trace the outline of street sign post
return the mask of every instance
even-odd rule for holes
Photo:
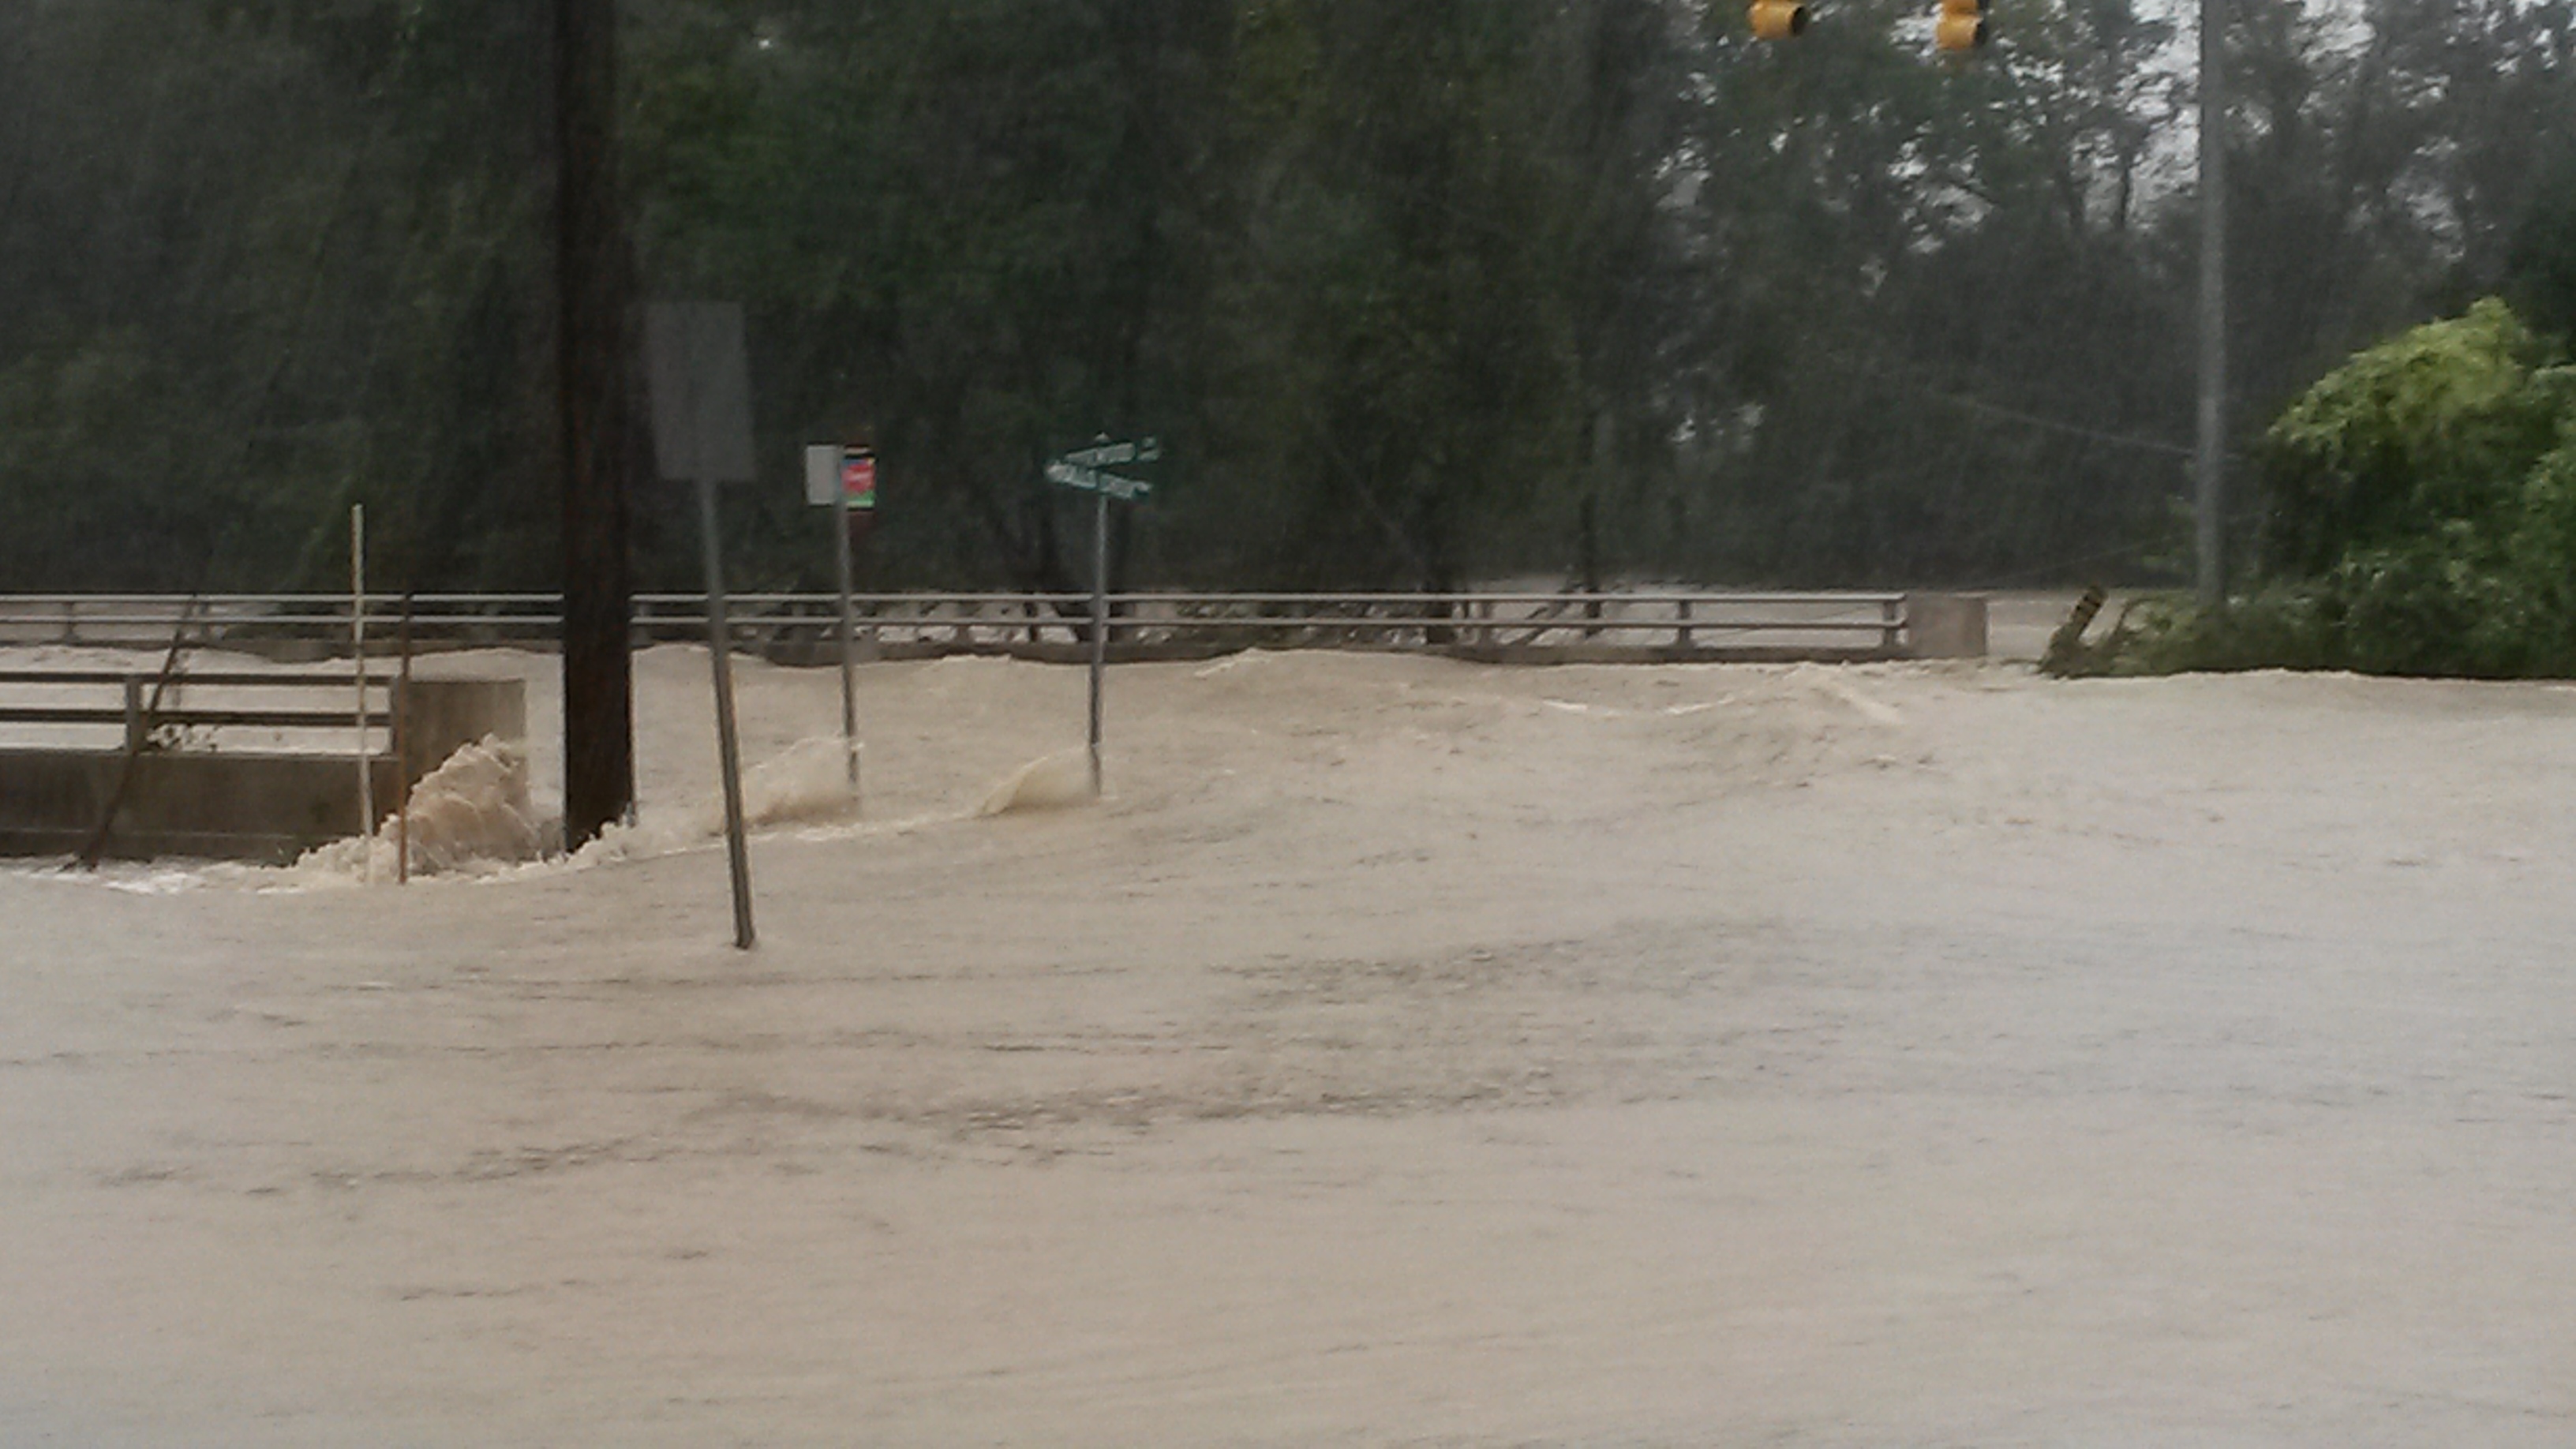
[[[834,508],[837,583],[839,594],[839,647],[847,784],[854,810],[861,800],[860,747],[856,730],[852,537],[852,517],[874,510],[876,487],[876,459],[868,448],[836,444],[808,445],[805,456],[807,499],[809,504]]]
[[[736,946],[747,951],[755,944],[734,705],[729,664],[730,636],[715,491],[719,482],[750,482],[756,474],[742,308],[731,303],[655,303],[647,311],[648,366],[658,469],[664,479],[695,483],[703,545],[711,654]]]
[[[1151,438],[1129,442],[1114,442],[1104,437],[1094,444],[1049,462],[1042,471],[1048,482],[1094,495],[1093,581],[1088,740],[1090,783],[1094,797],[1101,795],[1103,784],[1101,750],[1108,625],[1107,595],[1108,543],[1108,510],[1111,499],[1129,503],[1144,503],[1151,495],[1150,483],[1105,471],[1107,467],[1156,462],[1162,457],[1159,440]]]

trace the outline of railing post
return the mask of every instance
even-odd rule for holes
[[[414,596],[406,590],[398,630],[399,671],[390,701],[392,709],[390,749],[395,761],[396,794],[394,803],[397,855],[397,884],[408,884],[408,810],[411,775],[410,754],[413,747],[409,725],[410,700],[412,693],[412,639]],[[359,662],[363,674],[364,659]]]
[[[128,754],[140,754],[148,737],[143,694],[143,681],[137,676],[128,675],[123,680],[123,705],[125,721],[125,749]]]
[[[77,640],[77,615],[79,606],[77,600],[66,599],[63,604],[63,630],[60,642],[66,645],[76,644]]]
[[[1903,625],[1902,601],[1894,596],[1882,601],[1882,647],[1891,654],[1896,653],[1901,647],[1901,632]]]
[[[1692,602],[1687,596],[1678,600],[1678,613],[1677,646],[1683,650],[1690,650],[1694,644],[1694,631],[1691,626],[1692,612]]]

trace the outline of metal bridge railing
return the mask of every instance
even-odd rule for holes
[[[1395,647],[1549,651],[1587,645],[1718,653],[1748,647],[1896,657],[1905,651],[1908,622],[1906,596],[1891,593],[1659,593],[1129,593],[1110,596],[1109,639],[1121,647]],[[937,651],[1076,644],[1090,637],[1090,597],[1080,593],[880,593],[855,597],[860,626],[872,644]],[[0,643],[132,646],[166,642],[190,602],[184,595],[0,595]],[[345,648],[352,608],[347,595],[230,594],[204,597],[190,625],[192,638],[210,646],[294,640]],[[543,644],[557,637],[560,596],[532,594],[416,594],[408,602],[414,638],[456,644]],[[820,643],[836,626],[837,596],[829,594],[732,595],[731,618],[738,647]],[[650,593],[633,599],[633,629],[640,642],[701,638],[706,624],[703,594]],[[382,637],[405,612],[403,597],[377,594],[364,601],[370,635]]]

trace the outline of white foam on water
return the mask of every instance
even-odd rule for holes
[[[853,820],[859,803],[849,791],[846,746],[838,736],[802,738],[785,751],[744,771],[742,779],[745,830],[788,825],[822,826]],[[569,858],[576,867],[676,853],[701,847],[722,837],[726,827],[721,794],[696,801],[675,814],[630,824],[613,824]]]
[[[1901,727],[1905,722],[1903,713],[1895,707],[1862,692],[1846,683],[1836,680],[1828,683],[1827,690],[1835,698],[1851,707],[1854,711],[1873,724],[1890,728]]]
[[[1794,665],[1777,677],[1783,694],[1805,706],[1826,705],[1821,714],[1811,714],[1811,721],[1820,731],[1855,714],[1872,726],[1900,729],[1905,723],[1904,714],[1894,706],[1861,691],[1850,682],[1848,667],[1807,662]]]
[[[93,870],[76,869],[67,858],[36,859],[0,863],[0,874],[40,882],[58,882],[144,896],[174,896],[209,884],[209,873],[203,868],[174,867],[162,862],[105,861]]]
[[[807,737],[743,774],[745,825],[752,827],[837,820],[852,814],[857,803],[849,788],[849,752],[839,737]],[[711,828],[722,829],[720,811]]]
[[[462,748],[412,789],[406,812],[411,877],[492,882],[711,848],[723,838],[724,818],[720,793],[644,813],[638,821],[611,824],[578,852],[561,853],[561,818],[532,792],[529,754],[522,743],[490,737]],[[953,809],[895,819],[863,821],[848,784],[847,747],[837,735],[805,738],[742,774],[746,828],[785,832],[808,843],[892,835],[981,816],[1069,807],[1091,801],[1087,753],[1079,747],[1033,760],[996,785],[973,811]],[[97,872],[64,877],[127,893],[162,896],[215,885],[286,894],[393,883],[401,844],[390,814],[373,837],[343,839],[314,848],[284,868],[211,861],[174,868],[166,863],[111,864]],[[28,875],[59,873],[51,864]]]
[[[1276,651],[1257,649],[1248,649],[1193,671],[1193,678],[1210,679],[1243,668],[1267,663],[1279,657]]]
[[[997,784],[988,794],[976,814],[988,817],[1011,813],[1066,808],[1091,802],[1095,797],[1091,782],[1087,748],[1077,748],[1054,753],[1034,760]]]
[[[284,873],[293,885],[351,884],[395,878],[398,854],[407,841],[411,872],[416,875],[485,874],[539,859],[560,835],[559,822],[540,816],[531,801],[527,752],[522,744],[491,736],[463,746],[413,788],[400,822],[390,816],[372,837],[344,839],[309,851]]]
[[[108,889],[139,895],[156,896],[173,895],[197,888],[205,883],[203,875],[188,870],[158,866],[119,870],[101,869],[97,875],[98,884]]]

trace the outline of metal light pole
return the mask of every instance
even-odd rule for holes
[[[2204,607],[2223,607],[2226,599],[2225,516],[2225,415],[2226,360],[2224,118],[2223,0],[2200,0],[2198,181],[2201,209],[2200,266],[2198,297],[2198,385],[2195,522],[2198,596]]]

